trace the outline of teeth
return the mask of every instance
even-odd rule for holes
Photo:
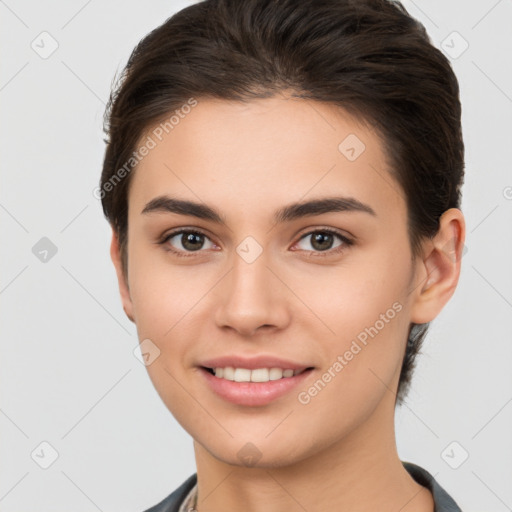
[[[269,379],[272,380],[278,380],[282,378],[283,376],[283,370],[279,368],[271,368],[269,372]]]
[[[223,371],[223,376],[222,376],[224,379],[233,381],[234,379],[234,373],[235,371],[233,367],[227,367],[223,369],[221,367],[220,370]]]
[[[251,371],[247,369],[240,368],[236,368],[234,372],[234,381],[237,382],[250,382],[251,380]]]
[[[214,368],[215,376],[219,378],[223,378],[227,380],[238,382],[266,382],[294,376],[301,372],[300,370],[273,368],[261,368],[252,370],[243,368],[236,368],[230,367],[220,368]]]
[[[266,382],[270,380],[269,377],[269,370],[265,368],[261,368],[263,369],[256,369],[251,371],[250,374],[250,380],[253,382]]]

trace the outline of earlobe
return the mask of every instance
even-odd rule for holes
[[[425,251],[417,274],[419,278],[413,291],[415,298],[413,302],[411,314],[411,322],[420,324],[430,322],[437,316],[453,294],[456,288],[460,274],[461,262],[464,247],[465,233],[465,222],[462,212],[456,208],[451,208],[441,215],[438,233],[425,243]]]
[[[111,258],[115,268],[118,281],[119,289],[124,312],[131,321],[135,323],[133,312],[133,307],[128,284],[123,272],[118,238],[113,228],[112,230],[112,237],[110,251]]]

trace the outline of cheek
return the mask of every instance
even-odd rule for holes
[[[384,252],[359,259],[358,265],[342,264],[338,267],[323,268],[310,275],[304,275],[297,282],[296,294],[304,298],[309,308],[316,316],[306,315],[307,320],[301,320],[300,329],[313,339],[322,341],[315,346],[321,353],[325,367],[321,370],[329,372],[318,386],[328,383],[329,392],[322,391],[325,399],[343,403],[351,411],[358,399],[370,402],[391,384],[401,366],[406,335],[409,324],[407,297],[408,273],[407,250],[401,258],[392,251]],[[345,390],[350,390],[349,395],[345,395]],[[351,402],[355,395],[355,403]]]
[[[298,390],[297,395],[298,410],[303,421],[323,424],[325,440],[332,440],[344,432],[348,432],[364,422],[384,398],[393,400],[392,393],[396,386],[402,360],[408,323],[404,275],[394,270],[392,260],[378,267],[332,273],[329,278],[315,280],[315,286],[303,281],[302,294],[307,292],[308,304],[333,332],[329,332],[318,320],[301,325],[302,329],[309,329],[311,339],[322,339],[316,346],[322,353],[323,366],[308,387]]]
[[[189,364],[191,341],[199,338],[196,331],[199,324],[196,319],[200,313],[201,298],[205,295],[207,280],[189,267],[180,267],[160,264],[156,265],[154,255],[133,250],[131,262],[131,295],[139,341],[149,339],[158,349],[158,357],[145,368],[157,392],[172,414],[181,422],[182,418],[192,413],[191,409],[190,396],[182,385],[188,377],[187,370]],[[193,414],[196,420],[201,417],[199,412]]]
[[[379,331],[390,331],[407,324],[404,312],[407,295],[408,277],[407,270],[410,264],[407,260],[407,251],[401,256],[393,251],[384,251],[372,253],[368,250],[367,254],[355,254],[337,266],[325,266],[319,265],[314,268],[300,267],[296,266],[287,270],[286,281],[293,283],[293,289],[297,296],[301,298],[309,311],[317,317],[316,323],[319,329],[323,326],[326,337],[339,340],[353,338],[376,324]]]
[[[159,337],[166,335],[183,318],[193,310],[194,306],[205,292],[208,280],[204,273],[199,271],[192,266],[171,264],[170,255],[167,255],[162,247],[148,247],[134,245],[129,255],[130,267],[130,293],[137,323],[142,335],[146,332],[157,333]]]

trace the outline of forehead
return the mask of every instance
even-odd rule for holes
[[[276,207],[305,198],[339,195],[354,197],[363,202],[370,203],[375,211],[397,210],[405,214],[405,204],[401,187],[389,173],[387,159],[378,134],[369,127],[337,106],[310,100],[278,96],[242,102],[198,98],[197,105],[171,123],[160,123],[152,125],[141,138],[140,143],[151,148],[138,164],[132,177],[129,200],[130,213],[139,214],[147,202],[160,195],[165,194],[204,202],[221,210],[229,217],[229,209],[238,215],[262,216],[272,205]]]

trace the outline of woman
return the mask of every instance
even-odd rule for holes
[[[136,326],[147,370],[161,398],[183,428],[193,437],[197,472],[150,511],[301,510],[457,511],[458,505],[423,467],[398,459],[394,431],[394,410],[405,398],[417,354],[429,325],[454,293],[458,280],[466,224],[459,208],[464,162],[458,82],[446,58],[430,42],[423,27],[399,4],[381,0],[243,0],[207,0],[181,10],[139,42],[111,96],[106,116],[108,141],[99,191],[105,214],[112,227],[111,256],[116,269],[123,308]]]

